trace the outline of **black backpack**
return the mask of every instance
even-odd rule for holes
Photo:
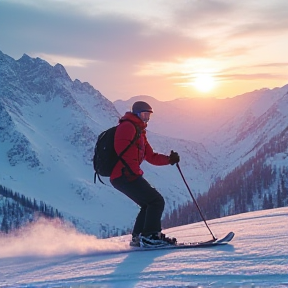
[[[96,174],[100,182],[104,184],[100,177],[101,176],[107,177],[111,176],[112,170],[120,159],[125,166],[132,175],[134,174],[128,164],[122,158],[123,154],[133,145],[140,136],[140,131],[138,127],[134,125],[132,121],[126,120],[130,122],[135,126],[136,132],[134,137],[130,144],[118,155],[117,154],[114,148],[114,138],[116,130],[118,125],[110,128],[99,135],[95,145],[93,161],[94,171],[95,171],[94,176],[94,183],[96,183]]]

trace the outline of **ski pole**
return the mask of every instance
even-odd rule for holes
[[[212,236],[214,241],[217,240],[217,239],[212,232],[207,223],[204,217],[198,204],[189,187],[186,181],[180,168],[179,163],[176,163],[176,165],[179,171],[186,186],[193,200],[197,207],[202,219],[204,222],[207,228]]]

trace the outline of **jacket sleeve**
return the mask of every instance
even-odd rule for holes
[[[114,141],[114,146],[115,150],[118,155],[132,142],[136,133],[136,130],[133,124],[127,121],[125,121],[119,125],[116,131]],[[134,144],[123,154],[122,158],[128,165],[133,172],[134,174],[138,176],[143,174],[143,172],[140,168],[139,166],[138,155],[138,148]],[[126,167],[124,170],[127,176],[131,176],[131,174],[127,171]],[[120,165],[123,167],[125,166],[122,163],[120,164],[120,160],[117,165]]]
[[[160,166],[164,165],[168,165],[169,163],[169,156],[163,154],[157,153],[154,152],[151,146],[147,140],[146,138],[145,153],[145,160],[151,164]]]

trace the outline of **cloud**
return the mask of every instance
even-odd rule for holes
[[[238,74],[234,73],[236,74],[221,74],[215,75],[215,79],[216,78],[220,81],[225,81],[230,80],[228,81],[234,80],[232,81],[247,80],[257,80],[270,79],[268,80],[275,79],[286,79],[288,78],[281,74],[263,73],[248,73]]]
[[[288,19],[286,13],[288,9],[288,1],[277,0],[279,1],[275,1],[253,2],[248,5],[244,5],[244,9],[240,9],[242,16],[242,22],[240,17],[238,17],[237,21],[232,25],[232,29],[230,31],[230,37],[238,38],[243,37],[257,38],[264,37],[272,37],[276,35],[283,35],[283,33],[288,32]]]
[[[86,67],[91,64],[100,63],[100,61],[91,60],[82,58],[70,57],[66,57],[62,55],[58,55],[42,53],[38,54],[33,55],[33,53],[31,56],[36,58],[37,57],[44,59],[52,65],[59,63],[66,67],[78,67],[82,68]]]
[[[197,0],[195,1],[177,1],[177,4],[174,3],[174,12],[175,10],[174,17],[175,23],[197,24],[209,23],[214,25],[216,23],[224,23],[224,20],[235,11],[239,8],[239,4],[235,1],[208,0]]]
[[[107,61],[131,62],[157,59],[158,60],[173,58],[180,56],[203,55],[209,50],[209,46],[206,40],[195,37],[189,37],[179,34],[177,30],[164,29],[163,27],[158,29],[153,28],[146,22],[139,20],[134,17],[128,17],[117,13],[88,15],[84,10],[78,9],[78,5],[66,3],[64,10],[62,3],[54,2],[53,8],[45,2],[46,4],[40,7],[33,5],[23,5],[22,2],[4,2],[0,3],[0,19],[1,27],[5,27],[6,32],[0,32],[0,37],[4,33],[11,47],[17,43],[21,43],[21,48],[14,46],[14,50],[18,49],[27,50],[37,53],[55,54],[58,55],[64,54],[70,57],[76,57],[83,58],[83,54],[88,59]]]
[[[285,62],[281,63],[268,63],[264,64],[254,65],[254,67],[276,67],[274,68],[283,67],[288,67],[288,62]]]
[[[287,80],[287,74],[283,73],[283,68],[288,68],[288,62],[278,63],[274,62],[270,63],[269,62],[260,64],[253,65],[231,66],[229,68],[223,69],[214,75],[219,81],[234,80],[232,81],[244,80],[248,80],[252,81],[257,80],[269,80],[273,79],[276,80]],[[263,73],[259,73],[259,69],[261,71],[266,71]]]
[[[196,0],[192,1],[178,1],[175,5],[175,10],[173,22],[176,27],[181,27],[186,26],[186,34],[201,35],[205,38],[209,38],[210,46],[210,55],[218,55],[219,46],[228,46],[230,50],[237,49],[240,43],[245,41],[247,47],[245,48],[246,52],[254,47],[250,43],[262,43],[269,38],[280,37],[288,37],[288,19],[287,15],[288,7],[288,1],[284,0],[279,0],[271,1],[267,0],[259,1],[255,0],[247,1],[213,0]]]
[[[131,0],[80,0],[0,0],[0,50],[16,58],[25,53],[34,57],[40,57],[53,64],[58,62],[66,66],[70,77],[89,82],[108,97],[118,98],[117,93],[124,95],[136,95],[141,88],[141,94],[147,94],[157,90],[171,95],[175,98],[178,91],[174,90],[175,79],[185,77],[204,69],[212,69],[224,78],[229,79],[239,76],[239,79],[269,79],[283,78],[287,70],[285,65],[272,66],[272,63],[280,63],[286,54],[288,21],[286,15],[288,8],[288,0],[245,0],[241,1],[221,0],[156,0],[152,1],[142,0],[135,1]],[[257,69],[257,65],[267,65],[265,70]],[[187,65],[181,66],[187,59],[192,61]],[[206,59],[209,65],[202,65]],[[245,71],[241,65],[246,66]]]
[[[279,8],[266,1],[259,3],[252,1],[248,6],[247,2],[242,2],[222,0],[198,0],[190,1],[178,0],[176,6],[175,1],[156,1],[154,7],[165,7],[166,15],[160,14],[157,19],[153,16],[139,15],[132,15],[127,7],[122,11],[112,10],[110,5],[106,10],[105,2],[97,1],[74,2],[45,0],[40,3],[36,1],[2,0],[0,4],[0,25],[4,28],[0,32],[0,39],[3,38],[2,45],[10,50],[28,53],[43,53],[68,57],[102,61],[134,64],[149,61],[172,61],[180,57],[212,57],[220,54],[219,48],[230,41],[230,54],[237,49],[239,53],[246,53],[251,49],[248,45],[239,47],[239,42],[231,43],[241,37],[251,37],[256,34],[276,33],[279,29],[288,29],[288,23],[283,11],[287,11],[288,5],[283,1],[278,0]],[[128,5],[129,1],[125,0],[123,6]]]

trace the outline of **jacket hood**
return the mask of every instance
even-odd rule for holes
[[[147,123],[144,123],[137,115],[132,113],[133,112],[126,112],[124,116],[119,120],[119,123],[124,122],[122,121],[128,120],[132,122],[142,130],[146,129],[147,125]]]

